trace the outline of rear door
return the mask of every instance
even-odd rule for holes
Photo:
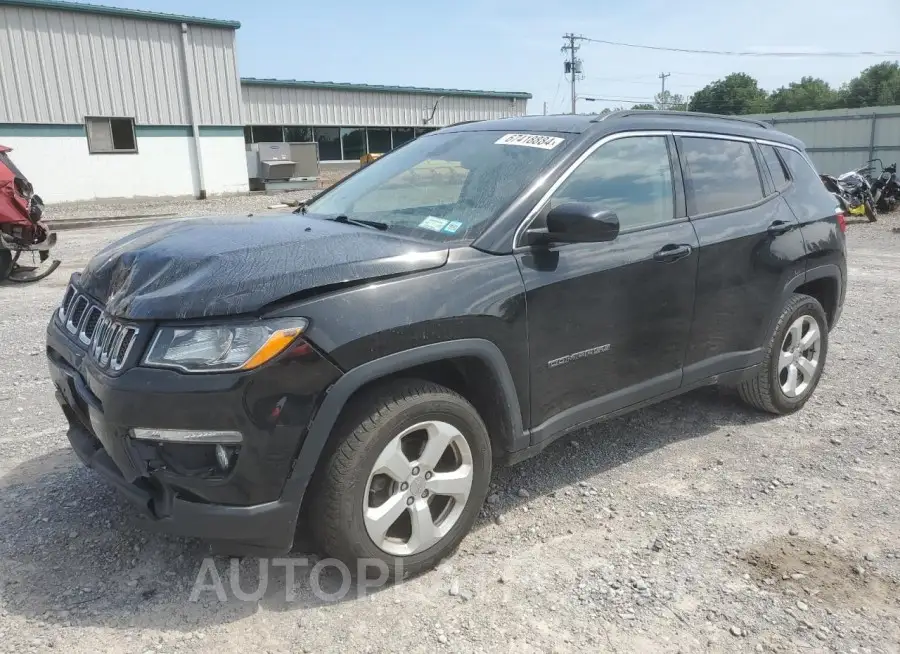
[[[550,208],[566,202],[581,202],[617,212],[620,223],[619,237],[609,243],[567,243],[538,248],[516,247],[516,256],[526,288],[531,377],[533,443],[577,424],[680,387],[681,369],[690,328],[697,269],[697,239],[685,213],[680,172],[674,157],[674,139],[666,133],[634,133],[606,138],[555,185],[554,189],[538,210],[533,226],[541,226]]]
[[[730,136],[684,133],[677,140],[684,171],[688,211],[700,242],[698,281],[693,325],[685,360],[684,384],[688,385],[713,375],[750,366],[761,361],[763,343],[768,333],[773,304],[780,301],[782,290],[793,277],[804,273],[804,244],[798,221],[783,196],[787,181],[773,182],[759,146],[753,140]]]

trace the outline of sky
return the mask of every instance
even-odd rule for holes
[[[684,0],[676,3],[659,0],[450,0],[438,2],[399,0],[342,0],[329,2],[220,0],[87,0],[98,4],[241,21],[237,34],[239,71],[242,76],[359,83],[530,92],[528,113],[541,113],[545,101],[551,114],[570,111],[570,91],[563,73],[562,35],[571,32],[596,39],[689,49],[811,52],[900,51],[900,3],[895,0],[868,0],[861,5],[843,0]],[[660,88],[659,73],[668,72],[667,89],[686,96],[731,72],[745,72],[757,78],[764,89],[772,90],[808,75],[822,78],[837,87],[864,69],[887,58],[870,56],[838,58],[821,57],[763,58],[671,53],[585,43],[579,52],[585,78],[577,83],[577,95],[617,99],[610,102],[578,102],[579,113],[651,101]]]

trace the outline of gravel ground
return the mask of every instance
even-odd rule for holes
[[[307,201],[318,193],[318,190],[285,192],[269,195],[257,193],[212,196],[206,200],[197,200],[187,197],[175,198],[171,197],[99,200],[53,204],[46,206],[44,216],[46,220],[53,221],[128,216],[168,215],[181,216],[234,215],[263,212],[269,205],[294,201]],[[346,174],[346,170],[326,170],[321,172],[319,180],[320,188],[325,189],[338,181]]]
[[[0,377],[0,643],[2,652],[157,652],[504,651],[517,653],[603,651],[633,652],[750,651],[898,652],[900,640],[900,428],[900,333],[900,215],[850,227],[850,285],[843,318],[832,336],[827,371],[814,398],[801,413],[773,420],[711,390],[690,394],[568,437],[529,462],[495,472],[491,497],[475,530],[439,569],[359,599],[353,588],[343,601],[325,601],[314,594],[305,568],[297,569],[295,597],[287,595],[285,569],[268,569],[267,591],[257,600],[240,601],[228,578],[228,559],[212,559],[226,584],[225,602],[209,589],[190,599],[207,550],[202,543],[144,532],[133,524],[133,512],[70,453],[42,355],[44,323],[59,300],[68,276],[104,243],[134,229],[123,226],[65,232],[60,239],[64,268],[36,286],[0,286],[0,340],[7,345]],[[244,593],[253,592],[262,573],[258,559],[245,559],[235,571]],[[294,558],[317,560],[301,542]],[[328,590],[339,580],[331,573],[321,583]]]

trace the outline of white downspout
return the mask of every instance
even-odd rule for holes
[[[199,188],[197,198],[202,200],[207,198],[203,168],[199,128],[197,119],[195,89],[192,73],[193,65],[193,59],[190,55],[188,28],[187,23],[181,23],[183,55],[185,70],[185,81],[187,89],[187,107],[190,117],[196,162],[196,169]]]

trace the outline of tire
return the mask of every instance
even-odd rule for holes
[[[316,474],[312,489],[309,522],[315,541],[324,552],[343,561],[355,576],[361,560],[377,559],[385,564],[390,578],[396,579],[412,576],[431,568],[454,550],[474,524],[488,491],[492,459],[491,443],[485,424],[473,406],[456,392],[431,382],[409,379],[390,382],[352,400],[353,404],[336,426],[334,447]],[[435,481],[445,470],[468,471],[472,483],[463,502],[436,491]],[[388,505],[400,513],[382,537],[375,521],[365,519],[377,514],[372,510],[385,507],[384,512],[393,515]],[[430,466],[432,457],[423,445],[442,443],[441,437],[455,433],[439,464]],[[401,465],[390,468],[404,473],[375,473],[377,462],[383,471],[389,453],[397,454],[396,443],[402,444]],[[432,522],[440,535],[434,543],[426,536],[422,541],[415,534],[429,533],[427,515],[437,512]],[[405,432],[423,424],[431,426],[427,429],[416,429],[403,437]],[[413,532],[413,519],[422,527]]]
[[[764,359],[755,377],[745,381],[738,386],[738,392],[743,401],[760,410],[779,415],[795,412],[804,406],[813,393],[820,379],[826,362],[828,346],[828,325],[826,315],[820,303],[813,297],[801,294],[793,294],[787,302],[777,322],[773,333],[765,347]],[[785,368],[783,364],[794,356],[793,349],[796,345],[796,330],[788,340],[788,333],[801,321],[800,333],[803,338],[811,332],[803,329],[814,323],[820,335],[814,351],[810,349],[801,351],[799,357]],[[802,372],[805,367],[815,359],[814,371],[808,377]],[[793,380],[795,385],[793,395],[790,391],[790,365],[795,367]]]
[[[865,214],[870,223],[877,221],[877,215],[875,209],[870,201],[866,199],[865,204]]]
[[[6,249],[0,249],[0,282],[5,281],[8,277],[12,270],[13,264],[13,257],[11,252]]]

